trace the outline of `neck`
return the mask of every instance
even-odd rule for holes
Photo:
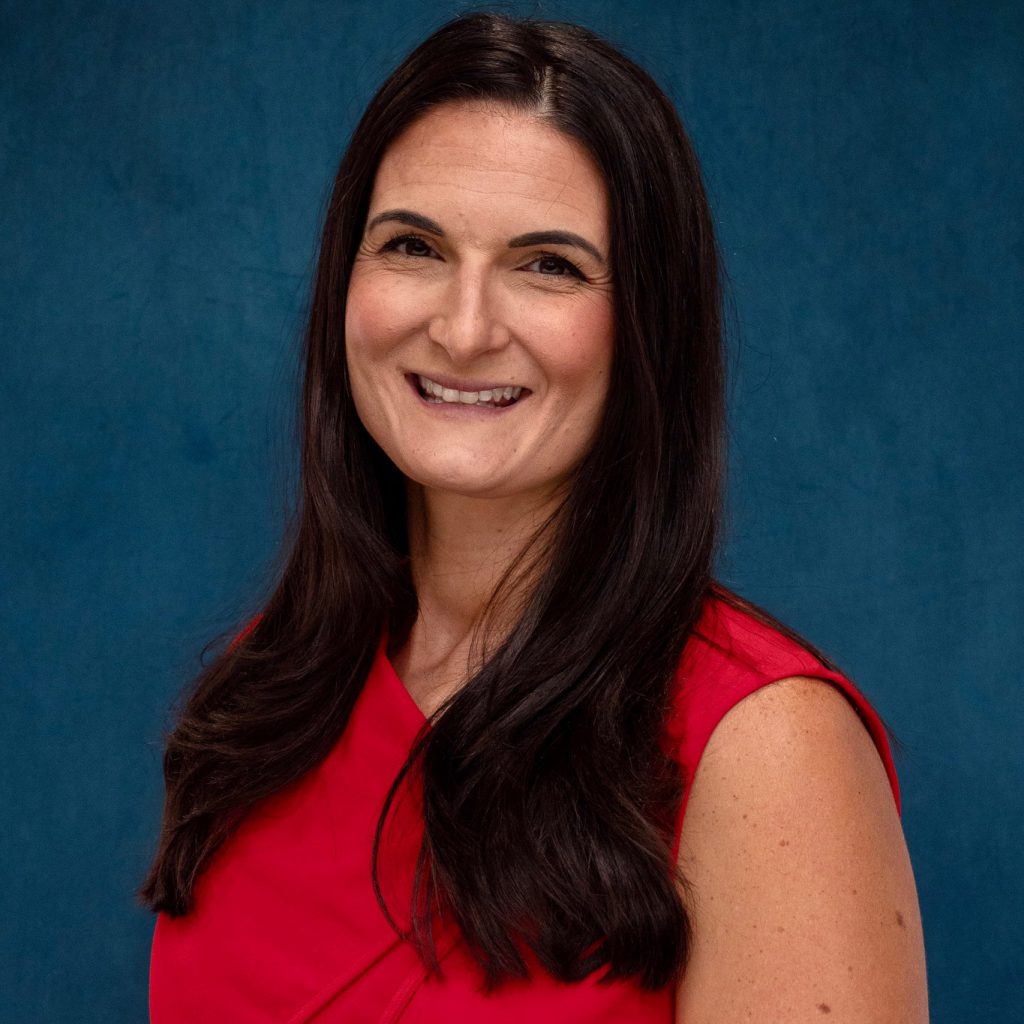
[[[420,608],[409,643],[440,658],[466,645],[502,575],[525,549],[534,533],[556,506],[561,496],[527,494],[506,498],[478,498],[425,488],[412,482],[407,485],[407,521],[412,578]],[[511,626],[511,622],[503,622],[500,608],[496,624],[498,633]]]

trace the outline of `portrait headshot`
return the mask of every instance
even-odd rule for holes
[[[1020,1006],[1022,714],[1015,677],[1024,619],[1021,170],[1024,13],[1015,6],[656,4],[122,4],[9,12],[4,117],[4,604],[7,886],[0,1021],[304,1024],[476,1022],[894,1024],[1012,1019]]]

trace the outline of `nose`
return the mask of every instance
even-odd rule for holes
[[[428,337],[447,351],[452,362],[458,364],[471,364],[481,356],[500,349],[509,343],[510,332],[498,313],[499,304],[489,283],[486,269],[463,266],[462,272],[453,276],[428,323]]]

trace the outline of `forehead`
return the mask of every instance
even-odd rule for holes
[[[393,207],[409,207],[443,222],[446,228],[481,231],[484,222],[512,231],[559,227],[584,233],[599,245],[607,244],[607,195],[602,175],[584,145],[533,116],[490,104],[460,101],[436,107],[409,126],[386,150],[376,174],[370,213]]]

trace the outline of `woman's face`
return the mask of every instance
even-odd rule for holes
[[[613,346],[613,316],[606,189],[599,171],[581,144],[533,118],[479,102],[455,102],[434,108],[405,130],[385,152],[375,180],[364,233],[350,279],[345,320],[346,358],[357,412],[370,435],[408,478],[427,487],[483,497],[554,493],[591,445],[607,394]]]

